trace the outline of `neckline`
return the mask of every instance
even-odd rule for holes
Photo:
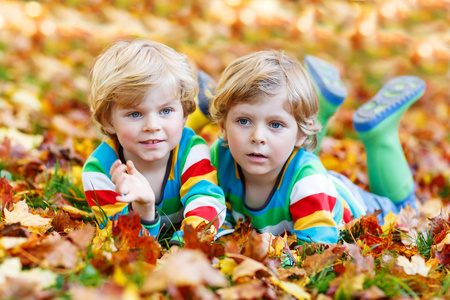
[[[162,183],[160,197],[155,201],[155,205],[157,206],[161,203],[164,198],[164,192],[167,181],[170,174],[173,156],[173,150],[171,150],[169,158],[166,167],[164,178]],[[123,153],[123,148],[119,143],[119,147],[118,152],[119,158],[123,164],[127,164]]]
[[[277,190],[288,161],[286,161],[277,177],[277,179],[268,197],[262,205],[258,207],[253,207],[248,205],[246,199],[246,191],[245,178],[241,168],[239,164],[236,163],[237,168],[241,181],[243,188],[243,203],[246,209],[253,211],[260,211],[267,207],[276,191]]]

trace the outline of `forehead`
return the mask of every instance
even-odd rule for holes
[[[130,107],[135,107],[141,105],[145,101],[149,99],[154,100],[161,103],[168,102],[176,100],[180,100],[181,92],[177,82],[174,80],[168,79],[163,82],[150,85],[145,88],[140,89],[134,92],[128,93],[119,98],[116,103],[119,108]]]
[[[256,110],[265,114],[270,114],[276,112],[278,113],[283,112],[291,115],[291,106],[289,102],[284,95],[285,94],[279,93],[281,94],[272,95],[260,94],[245,100],[239,101],[234,104],[230,107],[230,112],[231,110],[238,111],[247,111],[250,113]]]

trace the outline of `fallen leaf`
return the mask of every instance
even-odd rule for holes
[[[170,285],[179,286],[189,286],[206,285],[216,287],[228,286],[228,281],[225,276],[216,269],[212,267],[210,262],[202,252],[198,250],[180,249],[175,255],[169,256],[165,264],[159,269],[150,274],[145,281],[141,290],[145,293],[151,293],[166,290]]]
[[[308,257],[303,261],[302,266],[308,275],[309,275],[315,272],[319,272],[325,268],[333,264],[337,259],[342,258],[345,252],[346,247],[337,245],[338,244],[332,244],[329,248],[324,250],[322,254],[314,254]]]
[[[411,257],[411,261],[406,258],[407,257],[401,256],[397,257],[396,262],[396,264],[402,267],[406,274],[410,275],[414,275],[418,274],[427,277],[431,266],[426,266],[425,261],[420,255],[415,255]]]
[[[9,203],[13,203],[13,199],[14,189],[10,184],[6,177],[2,177],[1,179],[0,177],[0,204],[2,204],[0,207],[4,207]]]
[[[243,284],[219,289],[217,292],[221,297],[223,299],[231,300],[250,299],[259,299],[263,298],[266,293],[266,288],[263,282],[256,280]]]
[[[29,208],[25,201],[19,201],[13,205],[13,211],[8,211],[5,207],[4,212],[4,224],[10,224],[19,223],[23,226],[27,228],[31,231],[41,234],[45,233],[47,230],[51,228],[51,218],[42,218],[41,216],[33,214],[29,212]]]

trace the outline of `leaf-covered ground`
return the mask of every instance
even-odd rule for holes
[[[450,226],[449,210],[450,194],[450,52],[450,33],[448,1],[296,1],[292,0],[130,1],[0,1],[0,189],[1,216],[0,231],[0,299],[187,299],[256,299],[387,299],[450,299]],[[400,137],[417,184],[418,209],[405,208],[398,216],[389,215],[381,227],[372,215],[356,221],[341,229],[341,242],[333,245],[309,244],[298,248],[293,235],[274,237],[269,243],[253,231],[247,222],[238,224],[233,235],[214,241],[207,230],[186,228],[186,247],[168,253],[164,232],[156,239],[139,235],[139,220],[133,215],[121,218],[106,231],[98,232],[84,198],[80,180],[81,166],[102,138],[90,124],[88,103],[90,67],[94,59],[106,45],[117,38],[139,37],[157,40],[187,54],[194,68],[204,70],[216,79],[230,60],[251,51],[269,48],[282,49],[300,59],[306,54],[315,55],[336,65],[349,92],[348,98],[333,120],[328,137],[324,140],[320,156],[326,167],[344,174],[368,190],[364,150],[351,127],[351,115],[356,108],[374,95],[384,82],[397,75],[413,74],[422,78],[428,83],[425,95],[407,111],[401,122]],[[202,133],[210,142],[215,136],[215,128],[208,128]]]

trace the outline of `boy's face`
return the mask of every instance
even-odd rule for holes
[[[254,175],[261,175],[274,176],[275,179],[292,152],[295,146],[301,146],[306,137],[299,132],[295,118],[284,106],[285,101],[283,96],[279,95],[270,97],[263,95],[258,95],[251,104],[247,103],[242,103],[234,105],[228,112],[225,122],[221,126],[223,137],[228,143],[232,155],[236,161],[241,167],[245,176]]]
[[[137,167],[142,164],[168,158],[171,151],[179,144],[186,119],[184,116],[183,109],[180,99],[175,96],[172,89],[163,86],[151,89],[149,93],[143,98],[141,103],[134,107],[114,107],[112,111],[112,126],[107,129],[109,133],[116,134],[119,141],[123,148],[125,158],[134,162]]]

